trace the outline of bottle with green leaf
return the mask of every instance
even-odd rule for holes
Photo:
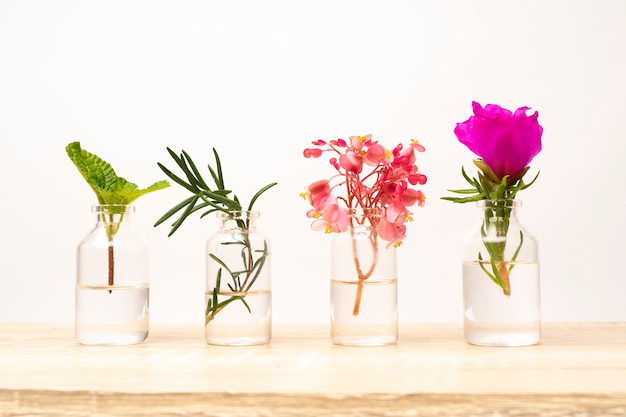
[[[155,227],[174,217],[169,237],[194,213],[199,213],[201,218],[216,212],[219,222],[219,230],[208,239],[206,251],[205,335],[207,343],[219,345],[250,345],[268,343],[271,337],[271,303],[270,252],[268,240],[255,226],[260,213],[252,209],[258,198],[277,183],[270,183],[257,191],[246,206],[242,205],[239,198],[225,185],[221,162],[217,151],[213,149],[215,166],[207,165],[213,185],[204,180],[192,158],[183,150],[179,155],[168,148],[169,154],[183,175],[177,175],[161,163],[157,164],[172,181],[192,194],[167,212],[155,223]]]
[[[81,148],[80,142],[73,142],[66,146],[67,154],[96,195],[98,204],[91,207],[96,216],[96,224],[78,246],[77,254],[76,309],[75,331],[79,343],[89,345],[118,345],[139,343],[145,340],[148,334],[149,280],[147,268],[148,246],[133,232],[130,219],[136,208],[130,204],[143,195],[169,186],[168,181],[160,181],[144,189],[117,175],[109,163]]]

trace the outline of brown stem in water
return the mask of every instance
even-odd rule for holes
[[[113,287],[114,283],[114,267],[115,269],[114,260],[114,248],[112,242],[112,241],[109,242],[108,251],[108,285]],[[109,293],[113,292],[109,289]]]

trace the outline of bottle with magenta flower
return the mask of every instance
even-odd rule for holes
[[[478,156],[473,162],[478,169],[477,177],[470,177],[462,167],[462,175],[471,187],[449,191],[463,196],[442,198],[457,203],[476,203],[480,221],[465,238],[463,249],[463,293],[464,333],[466,341],[471,344],[489,346],[522,346],[537,344],[541,335],[539,264],[537,241],[520,222],[519,215],[522,203],[517,196],[518,192],[526,189],[536,181],[538,174],[529,182],[523,181],[531,161],[540,151],[543,128],[538,124],[538,112],[529,113],[529,107],[522,107],[513,112],[494,104],[489,104],[484,107],[473,101],[473,116],[463,123],[458,123],[454,131],[459,141],[465,145]]]

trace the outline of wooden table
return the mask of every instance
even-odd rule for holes
[[[275,325],[273,341],[267,345],[248,347],[221,347],[205,345],[202,325],[153,325],[148,340],[142,344],[122,347],[87,347],[76,344],[71,324],[14,324],[0,324],[0,416],[177,416],[448,416],[626,416],[626,323],[544,324],[541,345],[519,348],[488,348],[471,346],[463,343],[461,325],[422,324],[400,325],[400,343],[392,346],[359,348],[335,346],[329,342],[328,325]]]

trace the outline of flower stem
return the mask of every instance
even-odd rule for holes
[[[353,311],[353,316],[358,316],[360,308],[360,302],[362,297],[363,283],[363,282],[360,278],[357,284],[357,289]]]
[[[502,279],[504,285],[502,286],[503,290],[503,292],[506,296],[510,296],[511,292],[510,280],[509,275],[509,270],[507,266],[507,261],[503,261],[505,260],[499,262],[498,270],[499,274]]]
[[[353,257],[358,279],[357,288],[353,310],[353,316],[358,316],[360,310],[360,306],[364,282],[367,279],[371,276],[375,269],[378,249],[377,245],[376,236],[370,236],[370,241],[373,250],[372,263],[369,269],[366,273],[362,273],[361,265],[358,256],[357,240],[355,239],[353,234],[352,238]],[[353,233],[353,229],[351,229],[352,233]]]

